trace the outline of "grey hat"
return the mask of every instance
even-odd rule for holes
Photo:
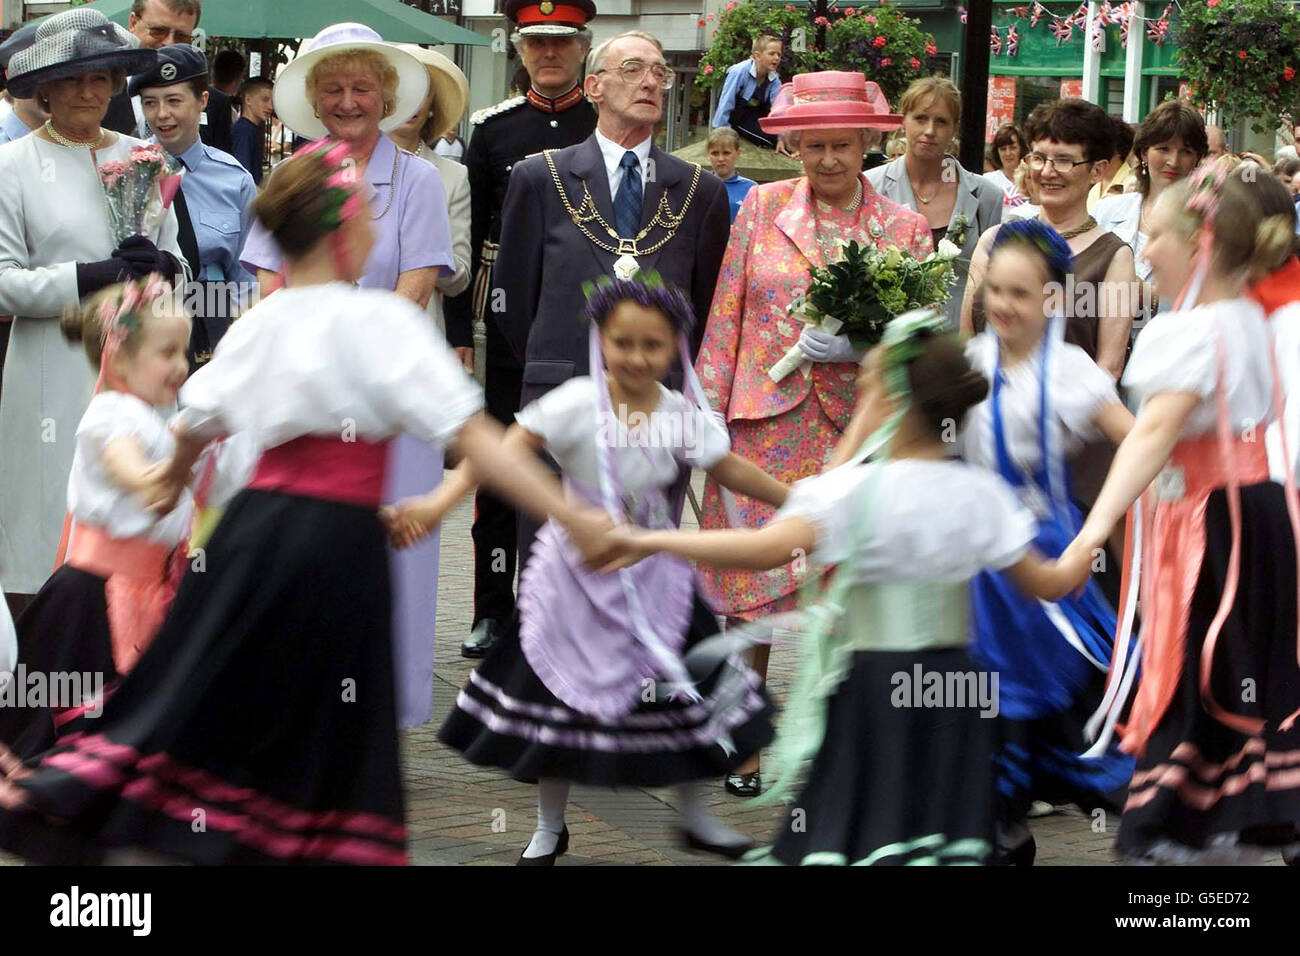
[[[97,10],[80,7],[50,17],[38,25],[33,42],[13,55],[8,66],[8,87],[14,97],[30,98],[39,84],[101,70],[120,70],[129,75],[151,69],[157,63],[157,51],[140,48],[138,38],[122,27],[110,21]]]

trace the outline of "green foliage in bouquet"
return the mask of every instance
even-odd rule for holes
[[[848,335],[855,348],[870,348],[879,343],[887,323],[896,316],[915,309],[938,305],[946,301],[955,278],[953,262],[958,250],[949,243],[920,261],[909,252],[892,247],[882,250],[849,242],[843,249],[843,256],[839,261],[811,270],[811,282],[802,302],[792,303],[791,310],[803,312],[817,320],[832,316],[843,323],[841,333]]]
[[[1198,107],[1217,103],[1229,123],[1248,118],[1257,133],[1275,129],[1280,113],[1293,112],[1300,100],[1300,84],[1297,80],[1297,70],[1300,66],[1300,10],[1288,0],[1192,0],[1181,5],[1172,31],[1178,47],[1177,62],[1191,89],[1191,99]]]

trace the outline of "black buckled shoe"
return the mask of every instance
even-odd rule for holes
[[[522,852],[516,866],[554,866],[558,856],[566,853],[569,845],[569,832],[566,824],[560,835],[555,848],[551,853],[532,858],[524,857]]]
[[[758,796],[762,791],[761,772],[756,771],[752,773],[742,774],[734,773],[727,775],[725,782],[725,791],[731,794],[746,798]]]
[[[479,659],[485,657],[499,636],[500,624],[494,619],[484,618],[475,625],[468,639],[461,644],[461,653],[464,658]]]

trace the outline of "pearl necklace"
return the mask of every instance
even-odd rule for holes
[[[861,206],[864,196],[864,191],[860,179],[857,183],[856,193],[852,201],[846,206],[840,207],[842,212],[848,214],[854,213]],[[832,205],[821,200],[816,200],[819,206],[823,206],[829,209]]]
[[[69,139],[61,135],[54,127],[51,120],[47,119],[44,125],[44,129],[51,139],[60,145],[69,148],[84,148],[92,151],[98,148],[105,138],[105,132],[101,129],[98,137],[92,141],[78,141]]]

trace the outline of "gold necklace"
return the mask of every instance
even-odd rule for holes
[[[1084,222],[1073,229],[1066,231],[1057,230],[1061,237],[1066,240],[1076,237],[1091,230],[1097,226],[1097,222],[1092,215],[1088,215]],[[1046,222],[1040,215],[1039,220],[1050,226],[1051,224]]]
[[[102,127],[98,137],[92,141],[78,141],[69,139],[60,134],[54,127],[51,120],[47,119],[44,125],[44,129],[51,139],[60,145],[69,148],[81,148],[91,150],[97,149],[105,138],[105,133]]]
[[[629,239],[620,236],[616,229],[609,225],[598,212],[585,181],[583,185],[584,200],[575,210],[564,188],[552,155],[555,150],[544,150],[543,155],[562,203],[574,224],[585,237],[599,248],[620,257],[613,266],[616,276],[621,279],[629,279],[640,268],[635,257],[652,254],[664,246],[673,238],[688,212],[701,177],[702,167],[695,165],[694,175],[680,211],[674,214],[668,204],[666,191],[662,194],[654,216],[649,223],[636,237]],[[657,225],[666,230],[668,235],[653,245],[642,249],[639,245]],[[618,245],[610,245],[591,233],[586,224],[595,221]]]
[[[920,195],[919,190],[909,174],[908,179],[914,196],[922,205],[927,205],[934,200],[942,189],[944,184],[941,178],[939,186],[935,188],[934,192],[927,198]],[[946,162],[942,165],[947,166]]]

